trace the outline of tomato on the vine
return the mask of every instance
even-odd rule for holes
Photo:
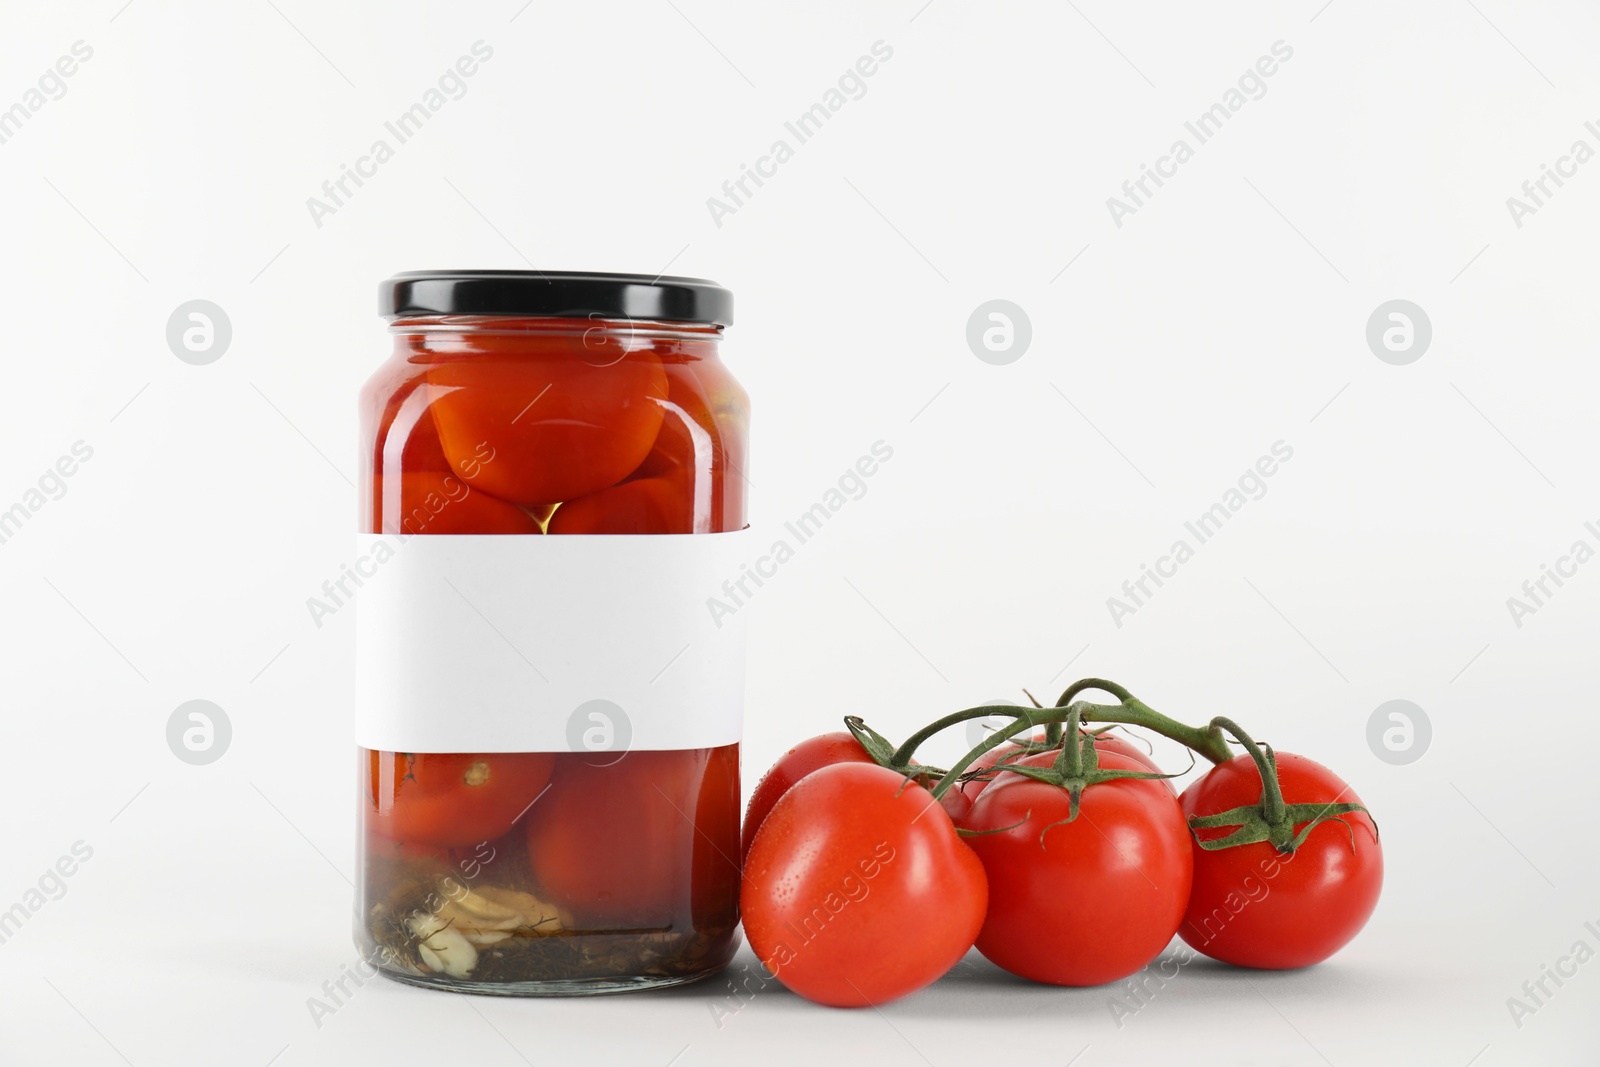
[[[959,787],[952,787],[939,797],[939,804],[957,827],[963,826],[975,800]],[[931,787],[931,782],[924,787]]]
[[[1265,840],[1210,851],[1194,844],[1194,884],[1180,934],[1193,949],[1220,961],[1253,968],[1284,969],[1308,966],[1328,958],[1358,933],[1374,910],[1382,883],[1383,861],[1376,826],[1364,811],[1326,815],[1290,853]],[[1218,765],[1187,788],[1179,799],[1185,816],[1211,816],[1259,803],[1263,796],[1263,777],[1249,754]],[[1273,754],[1283,799],[1289,805],[1361,804],[1354,792],[1329,769],[1307,758],[1289,753]],[[1197,829],[1199,839],[1213,841],[1229,835],[1227,826]],[[1294,829],[1302,833],[1310,821],[1295,820]]]
[[[455,848],[491,841],[507,833],[549,783],[556,756],[549,753],[430,754],[369,751],[365,757],[368,827],[382,836],[420,846]]]
[[[1098,753],[1113,753],[1124,756],[1139,764],[1146,770],[1159,774],[1166,773],[1154,760],[1152,753],[1143,748],[1127,735],[1110,732],[1102,732],[1095,735],[1095,746]]]
[[[1070,797],[1066,788],[1016,775],[1004,774],[975,800],[962,828],[979,832],[966,839],[988,873],[990,893],[989,911],[975,945],[983,955],[1004,969],[1034,981],[1071,986],[1093,986],[1121,979],[1142,969],[1168,945],[1183,916],[1194,871],[1189,832],[1172,791],[1156,779],[1111,779],[1084,788],[1075,818],[1070,819]],[[1145,763],[1116,752],[1096,752],[1101,770],[1148,771]],[[1049,766],[1053,752],[1024,758],[1032,766]]]
[[[777,801],[803,778],[822,767],[840,763],[874,763],[871,757],[852,734],[847,731],[834,731],[810,738],[794,746],[778,759],[757,784],[752,794],[744,820],[741,856],[747,856],[757,832]]]
[[[966,953],[983,924],[988,897],[984,869],[932,794],[892,769],[852,762],[828,765],[806,776],[776,802],[752,842],[743,876],[741,903],[745,931],[760,962],[785,986],[808,999],[835,1006],[874,1006],[915,991],[940,977]]]
[[[1156,773],[1164,773],[1150,754],[1128,738],[1111,732],[1094,733],[1094,742],[1097,753],[1115,753],[1139,763],[1143,769]],[[1012,739],[985,753],[972,763],[968,770],[988,770],[1004,762],[1016,763],[1025,746],[1021,741]],[[973,801],[989,786],[998,780],[1005,780],[1008,776],[999,774],[992,778],[972,779],[963,784],[962,789]],[[1033,743],[1044,743],[1044,732],[1040,731],[1033,735]],[[1177,793],[1168,782],[1169,792]]]

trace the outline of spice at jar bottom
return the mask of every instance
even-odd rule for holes
[[[360,851],[356,943],[381,972],[405,982],[470,992],[524,995],[607,992],[686,982],[720,971],[738,946],[739,750],[743,713],[744,617],[713,598],[746,558],[745,503],[748,398],[718,358],[717,345],[731,318],[731,295],[708,281],[606,274],[473,271],[404,273],[384,283],[380,296],[396,347],[361,393],[363,461],[357,560],[357,764]]]

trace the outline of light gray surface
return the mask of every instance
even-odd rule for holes
[[[9,9],[0,41],[0,114],[80,39],[94,54],[0,149],[7,396],[0,513],[82,440],[92,451],[0,547],[7,724],[0,913],[81,840],[94,854],[0,948],[0,1059],[8,1064],[533,1063],[974,1062],[1003,1040],[1080,1067],[1159,1057],[1199,1064],[1591,1064],[1600,1059],[1600,964],[1586,963],[1519,1027],[1507,1005],[1600,925],[1600,865],[1593,842],[1598,564],[1584,564],[1520,621],[1507,604],[1600,521],[1594,423],[1599,162],[1586,162],[1519,225],[1506,204],[1600,120],[1600,28],[1591,5],[1463,2],[1195,5],[830,3],[790,9],[713,2],[213,5],[109,2]],[[746,786],[784,747],[857,711],[892,737],[955,707],[1105,673],[1187,721],[1226,711],[1281,748],[1314,756],[1347,777],[1382,822],[1389,878],[1374,922],[1342,955],[1310,973],[1256,976],[1196,965],[1118,1029],[1103,991],[1058,991],[1013,983],[982,962],[883,1012],[825,1012],[772,988],[718,1026],[718,987],[581,1003],[501,1003],[371,984],[317,1027],[307,1002],[350,961],[352,612],[314,622],[305,602],[350,558],[356,390],[385,350],[373,286],[396,269],[526,265],[711,275],[738,295],[726,356],[755,399],[752,523],[775,536],[881,439],[895,453],[753,599]],[[306,205],[479,39],[494,57],[319,228]],[[1119,228],[1106,204],[1281,39],[1294,55]],[[881,39],[894,56],[731,215],[706,206]],[[1295,454],[1131,616],[1107,606],[1280,440]],[[1369,717],[1396,698],[1424,708],[1433,736],[1421,759],[1397,766],[1368,748]],[[203,766],[168,751],[168,718],[191,699],[225,709],[231,747]],[[1408,364],[1368,349],[1369,318],[1396,299],[1425,310],[1430,347]],[[1025,310],[1030,347],[1011,362],[968,349],[969,318],[996,299]],[[195,299],[224,309],[229,346],[209,362],[168,348],[169,317]]]

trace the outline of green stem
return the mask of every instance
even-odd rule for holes
[[[966,709],[949,714],[922,728],[908,738],[894,753],[892,758],[895,767],[907,767],[919,746],[937,733],[966,721],[988,717],[993,714],[1010,715],[1017,719],[1032,722],[1030,710],[1014,705],[984,705]]]
[[[909,737],[890,757],[890,766],[903,770],[910,767],[910,761],[921,744],[942,731],[965,722],[994,715],[1012,716],[1013,723],[992,733],[958,761],[929,789],[935,797],[942,797],[964,772],[986,753],[1041,725],[1046,726],[1047,740],[1057,744],[1064,732],[1075,738],[1083,722],[1115,723],[1146,728],[1184,745],[1217,765],[1233,758],[1222,729],[1227,728],[1243,739],[1242,734],[1230,720],[1220,718],[1203,727],[1191,727],[1154,710],[1124,687],[1107,679],[1087,678],[1074,683],[1062,695],[1055,707],[1031,709],[1010,705],[984,705],[953,712],[925,726]],[[1095,688],[1114,695],[1121,703],[1112,706],[1072,700],[1078,693]],[[1070,754],[1063,752],[1067,765],[1081,771],[1085,760],[1076,741]],[[1272,791],[1283,803],[1272,774]],[[1070,732],[1061,727],[1068,723]]]
[[[1071,739],[1063,746],[1062,753],[1057,762],[1057,767],[1067,779],[1079,779],[1083,778],[1085,761],[1085,744],[1092,750],[1093,740],[1084,738],[1082,730],[1082,719],[1085,703],[1079,702],[1067,705],[1069,713],[1065,728],[1066,736]]]
[[[1232,758],[1233,754],[1216,720],[1204,727],[1188,726],[1154,710],[1121,685],[1105,679],[1087,678],[1076,682],[1065,691],[1057,703],[1058,708],[1069,704],[1078,693],[1091,689],[1099,689],[1116,697],[1121,703],[1117,705],[1085,704],[1083,722],[1113,722],[1143,727],[1176,741],[1218,765]]]
[[[1213,719],[1211,725],[1232,734],[1241,744],[1252,758],[1259,772],[1263,785],[1260,810],[1269,826],[1277,826],[1283,822],[1286,816],[1286,807],[1273,759],[1270,754],[1231,719],[1219,716]]]
[[[1035,710],[1006,705],[975,708],[950,715],[913,736],[896,753],[895,757],[898,762],[903,755],[909,760],[909,752],[929,736],[949,726],[998,710],[1014,715],[1016,720],[1010,725],[994,732],[981,743],[958,760],[930,790],[936,798],[942,797],[974,762],[987,752],[1042,724],[1065,721],[1075,714],[1081,714],[1081,709],[1057,707]]]
[[[1047,724],[1045,728],[1044,743],[1052,747],[1060,743],[1062,734],[1062,723],[1052,722]],[[1030,691],[1024,687],[1023,691],[1035,709],[1042,709],[1042,706]]]

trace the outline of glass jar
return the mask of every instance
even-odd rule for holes
[[[471,992],[523,995],[605,992],[691,982],[723,968],[737,946],[743,619],[717,598],[743,557],[748,398],[717,356],[732,297],[710,282],[672,277],[475,271],[409,273],[388,280],[380,293],[396,347],[362,392],[357,699],[359,845],[356,940],[370,964],[399,981]]]

